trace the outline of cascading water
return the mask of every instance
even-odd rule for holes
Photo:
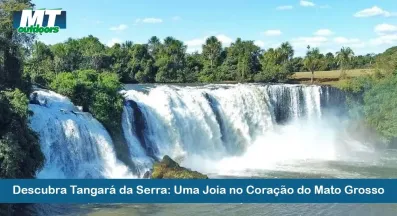
[[[33,93],[29,108],[33,113],[30,122],[31,128],[38,133],[40,140],[41,147],[46,159],[45,167],[38,175],[39,178],[134,178],[128,168],[117,160],[113,147],[111,138],[103,126],[88,113],[81,112],[67,98],[53,92],[44,90],[38,90]]]
[[[29,107],[33,114],[30,120],[32,128],[39,134],[41,146],[46,158],[45,168],[39,174],[39,178],[127,178],[142,177],[144,173],[152,168],[153,163],[167,153],[184,166],[213,175],[246,175],[247,170],[286,170],[290,164],[298,164],[302,161],[329,161],[352,160],[356,154],[349,154],[350,150],[368,151],[369,147],[343,134],[343,116],[344,94],[334,88],[323,86],[238,84],[234,85],[179,86],[170,85],[148,86],[134,85],[128,90],[120,92],[125,96],[125,104],[122,119],[123,132],[136,173],[132,175],[128,167],[117,160],[111,137],[103,126],[88,113],[81,112],[65,97],[50,91],[38,90],[33,93]],[[301,165],[306,168],[311,165]],[[301,168],[294,166],[294,170]]]
[[[295,163],[304,160],[317,160],[328,161],[353,159],[348,155],[346,140],[338,129],[343,127],[342,117],[345,102],[343,93],[333,88],[325,86],[281,85],[257,85],[239,84],[235,85],[179,86],[166,85],[142,87],[136,85],[127,90],[122,92],[127,102],[124,110],[123,119],[124,133],[133,153],[132,157],[138,158],[139,170],[145,171],[151,168],[151,162],[165,154],[170,155],[178,160],[185,166],[207,173],[222,174],[236,172],[240,173],[246,170],[253,169],[259,170],[280,169],[281,164]],[[332,123],[338,123],[337,127]]]

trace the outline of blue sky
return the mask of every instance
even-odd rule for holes
[[[290,41],[294,47],[297,55],[303,55],[307,45],[316,46],[320,48],[322,52],[335,52],[343,46],[351,46],[357,54],[384,52],[386,48],[397,45],[397,7],[396,0],[255,0],[203,0],[199,1],[177,0],[62,0],[32,0],[38,8],[61,8],[67,11],[67,30],[62,30],[57,34],[49,34],[40,36],[40,40],[50,44],[61,42],[70,37],[77,38],[91,34],[97,37],[105,44],[111,45],[116,42],[128,40],[138,43],[145,43],[151,36],[155,35],[161,38],[172,36],[186,43],[189,52],[199,50],[206,37],[216,35],[226,47],[239,36],[245,40],[254,40],[256,44],[264,49],[277,46],[285,41]]]

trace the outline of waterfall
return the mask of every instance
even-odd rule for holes
[[[46,159],[44,170],[37,174],[39,178],[132,178],[134,177],[126,166],[119,162],[116,157],[111,137],[102,125],[88,113],[83,113],[71,103],[69,99],[53,92],[44,90],[37,90],[32,94],[31,103],[28,108],[34,113],[30,119],[30,126],[39,136],[41,147]]]
[[[82,112],[67,98],[51,91],[37,90],[32,94],[29,108],[33,114],[30,118],[30,126],[39,135],[41,147],[46,157],[45,168],[38,174],[38,178],[132,178],[141,177],[152,168],[153,163],[167,154],[186,167],[210,174],[241,173],[251,169],[258,170],[279,170],[281,166],[302,161],[318,160],[327,161],[346,159],[351,159],[353,154],[344,155],[349,147],[345,142],[350,142],[354,149],[362,144],[353,140],[342,137],[339,130],[344,128],[345,96],[341,91],[328,86],[239,84],[233,85],[217,85],[199,86],[155,85],[131,85],[121,92],[125,99],[121,122],[124,137],[135,169],[133,175],[128,167],[117,159],[112,139],[106,130],[91,114]]]
[[[166,154],[171,155],[184,165],[206,172],[219,172],[219,169],[224,169],[225,161],[232,163],[239,163],[245,168],[255,168],[257,165],[250,164],[242,165],[246,162],[235,162],[236,157],[254,163],[264,162],[263,157],[273,158],[274,161],[312,158],[333,160],[336,156],[336,135],[326,140],[321,138],[320,128],[330,136],[335,134],[329,127],[326,115],[331,111],[342,110],[345,102],[343,93],[331,87],[325,86],[283,85],[238,84],[234,85],[179,86],[173,85],[162,85],[145,88],[136,85],[129,89],[122,92],[126,100],[123,117],[123,128],[125,136],[132,150],[132,158],[138,158],[139,170],[150,170],[151,162]],[[291,152],[283,153],[290,148]],[[258,166],[266,167],[265,163]]]

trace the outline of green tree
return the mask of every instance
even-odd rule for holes
[[[293,48],[289,42],[285,42],[281,44],[281,46],[277,49],[279,49],[278,51],[279,57],[281,62],[284,63],[288,61],[291,61],[294,55],[294,51]]]
[[[18,89],[11,91],[6,91],[0,92],[0,171],[0,178],[33,178],[36,176],[36,172],[42,168],[44,164],[44,156],[40,148],[37,135],[31,131],[28,125],[28,100],[25,94]]]
[[[150,38],[148,42],[148,46],[149,52],[152,57],[156,59],[156,58],[159,53],[162,46],[161,42],[159,38],[155,36],[154,36]]]
[[[150,54],[148,49],[148,45],[144,44],[135,44],[130,50],[130,54],[131,58],[128,64],[131,69],[132,75],[130,76],[134,76],[134,79],[142,83],[154,82],[155,77],[156,69],[154,65],[154,60],[152,56]]]
[[[26,94],[30,89],[29,83],[23,78],[23,63],[24,57],[23,53],[25,49],[30,47],[34,38],[34,35],[18,33],[12,26],[12,12],[21,10],[34,5],[29,1],[17,0],[19,1],[9,0],[4,0],[0,2],[0,178],[34,178],[39,170],[43,167],[44,161],[44,156],[41,151],[37,135],[28,127],[28,100]],[[0,214],[4,213],[0,209]]]
[[[392,77],[384,79],[374,85],[369,91],[365,93],[364,102],[364,111],[366,120],[370,126],[374,128],[382,135],[389,140],[397,138],[397,87],[397,76],[392,76]]]
[[[321,57],[320,52],[318,48],[310,48],[310,46],[308,46],[308,48],[305,59],[304,60],[304,64],[305,68],[311,72],[311,82],[313,85],[314,81],[314,72],[320,68],[321,64]]]
[[[329,52],[325,55],[325,70],[328,71],[337,69],[337,62],[333,53]]]
[[[259,61],[261,53],[261,49],[255,45],[253,41],[244,41],[239,38],[235,41],[232,45],[226,49],[226,58],[223,64],[222,69],[222,73],[221,78],[229,78],[233,80],[242,81],[249,81],[253,80],[254,76],[260,71],[261,67],[260,61]]]
[[[157,58],[156,59],[156,67],[159,68],[155,78],[156,82],[166,83],[173,82],[184,82],[186,76],[185,73],[186,58],[185,57],[187,46],[183,44],[183,42],[176,39],[172,37],[168,37],[164,39],[164,44],[162,45]]]
[[[222,53],[223,51],[221,42],[214,36],[208,37],[205,43],[202,47],[202,60],[204,67],[200,74],[200,76],[199,80],[203,82],[212,82],[221,79],[217,79],[219,78],[218,72],[219,74],[219,68],[218,68],[221,64]]]
[[[346,69],[348,68],[351,61],[354,56],[354,54],[353,50],[349,47],[342,47],[340,51],[337,52],[336,57],[338,64],[339,65],[341,70],[341,74],[340,76],[341,78],[345,78],[346,76]]]
[[[186,76],[186,82],[190,83],[194,83],[198,81],[198,77],[202,70],[203,70],[204,66],[202,62],[202,55],[196,52],[195,53],[189,54],[187,54],[186,59],[186,69],[187,71],[185,72]]]
[[[375,65],[376,72],[378,76],[389,76],[395,73],[396,72],[397,64],[397,46],[395,46],[388,49],[383,53],[378,55],[376,58]]]
[[[0,62],[2,63],[0,67],[0,88],[20,88],[27,92],[27,85],[22,77],[23,71],[23,58],[22,51],[24,47],[30,47],[35,37],[35,34],[20,34],[14,29],[12,25],[13,19],[12,15],[14,11],[19,11],[24,9],[28,7],[32,7],[34,5],[28,0],[4,0],[0,2]]]
[[[222,50],[222,45],[220,41],[214,36],[208,37],[205,43],[202,47],[202,53],[207,64],[210,69],[213,69],[219,66],[221,58]]]
[[[55,80],[51,83],[51,88],[55,91],[70,98],[75,105],[83,107],[83,111],[92,113],[94,117],[104,124],[104,125],[110,132],[115,128],[119,128],[119,123],[121,120],[122,104],[123,100],[121,95],[118,92],[122,87],[118,77],[115,73],[97,73],[93,70],[79,70],[72,73],[68,72],[60,73]]]
[[[53,63],[54,61],[54,56],[51,51],[50,47],[43,43],[36,40],[33,45],[31,50],[31,54],[25,61],[24,73],[30,77],[33,84],[38,84],[46,87],[53,78],[54,80],[55,72],[55,68]]]

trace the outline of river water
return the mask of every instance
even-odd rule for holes
[[[347,113],[344,94],[336,89],[327,86],[237,84],[233,85],[180,86],[174,85],[127,85],[122,93],[126,100],[122,122],[124,136],[127,142],[130,157],[135,166],[133,172],[116,158],[116,150],[111,139],[102,125],[86,113],[80,113],[68,99],[51,92],[39,91],[39,98],[46,103],[29,105],[34,114],[31,121],[32,128],[39,133],[42,147],[47,159],[47,163],[43,171],[39,174],[39,178],[141,178],[144,173],[152,167],[152,162],[166,154],[174,158],[184,166],[207,174],[212,178],[397,178],[397,151],[376,138],[372,134],[353,124]],[[217,215],[397,215],[397,205],[297,204],[218,204],[198,205],[194,204],[140,205],[115,204],[109,205],[91,205],[35,205],[27,208],[28,215]]]

